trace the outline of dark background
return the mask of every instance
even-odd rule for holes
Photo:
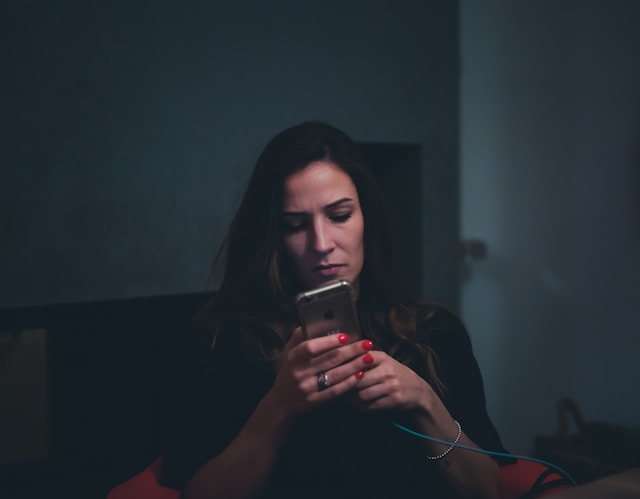
[[[307,119],[322,119],[342,128],[363,144],[382,180],[393,195],[394,226],[408,284],[416,290],[456,306],[458,299],[458,170],[458,61],[457,4],[433,2],[324,2],[311,5],[290,0],[270,2],[37,2],[18,2],[3,6],[1,16],[6,75],[2,95],[2,173],[0,179],[0,303],[4,332],[46,326],[49,459],[5,464],[3,477],[9,496],[65,490],[65,495],[100,496],[107,488],[148,463],[157,453],[164,387],[174,373],[184,322],[214,283],[209,280],[211,262],[242,193],[251,168],[264,144],[279,130]],[[10,341],[2,357],[10,380],[7,408],[24,403],[17,374],[31,358],[15,359],[10,353],[25,350],[23,337]],[[29,417],[14,422],[5,432],[29,431]],[[423,227],[429,227],[430,238],[422,238]]]
[[[77,477],[75,489],[100,494],[105,487],[152,456],[163,381],[171,375],[181,321],[215,283],[209,281],[210,265],[260,149],[278,130],[306,119],[322,119],[342,127],[383,163],[379,175],[388,186],[395,176],[402,188],[391,190],[399,254],[410,255],[403,272],[424,298],[442,302],[458,310],[469,327],[486,382],[490,412],[509,449],[528,451],[533,435],[555,430],[554,403],[561,395],[575,396],[587,416],[634,426],[640,425],[637,309],[640,302],[640,101],[640,5],[632,0],[512,2],[330,1],[312,5],[292,1],[196,2],[14,2],[0,7],[0,38],[3,48],[0,136],[0,285],[1,331],[47,326],[48,332],[51,462],[37,471],[61,488]],[[472,238],[485,241],[488,252],[483,260],[460,260],[459,240]],[[32,476],[35,466],[6,467],[9,479]]]

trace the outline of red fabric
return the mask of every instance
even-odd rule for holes
[[[519,460],[515,463],[506,465],[500,467],[499,494],[499,499],[516,499],[527,493],[532,487],[540,475],[548,469],[548,467],[540,463],[524,460]],[[546,496],[567,488],[572,488],[569,484],[563,483],[555,486],[535,497],[541,497]],[[544,479],[543,484],[562,478],[559,474],[554,472],[550,474]]]
[[[107,495],[107,499],[179,499],[180,492],[177,490],[161,486],[159,480],[162,464],[162,457],[160,456],[144,470],[113,489]]]
[[[107,499],[179,499],[180,491],[161,486],[159,480],[162,464],[161,455],[144,470],[113,489],[107,495]],[[547,470],[546,466],[539,463],[524,460],[520,460],[515,463],[502,466],[500,468],[499,499],[517,499],[528,492],[542,473]],[[559,484],[538,496],[542,497],[570,487],[565,484]],[[553,472],[542,483],[546,483],[561,478],[559,474]]]

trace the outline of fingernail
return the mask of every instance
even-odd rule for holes
[[[346,344],[349,340],[349,338],[347,334],[342,333],[338,335],[338,341],[342,344]]]
[[[358,371],[355,375],[356,379],[360,380],[361,379],[364,377],[364,371]]]
[[[364,340],[363,342],[362,340],[362,348],[367,351],[371,350],[373,349],[373,345],[372,341],[368,340]]]
[[[362,359],[365,364],[369,364],[373,362],[374,360],[372,355],[370,354],[365,354]]]

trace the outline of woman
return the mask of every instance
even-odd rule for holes
[[[184,498],[313,497],[484,497],[497,497],[498,467],[489,456],[422,439],[399,430],[394,421],[422,434],[475,447],[504,451],[486,412],[482,382],[467,333],[458,318],[438,306],[418,303],[398,289],[390,271],[391,249],[380,195],[360,153],[346,134],[324,123],[306,122],[283,131],[268,144],[260,156],[221,253],[224,274],[218,292],[199,318],[208,339],[192,362],[190,372],[182,385],[177,414],[173,417],[164,456],[163,479],[166,484],[183,489]],[[343,278],[353,283],[364,341],[352,341],[344,334],[304,340],[292,300],[297,293]]]

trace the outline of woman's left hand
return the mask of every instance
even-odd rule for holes
[[[439,398],[429,384],[411,369],[407,366],[399,362],[385,352],[373,350],[355,361],[361,362],[364,369],[364,374],[357,384],[351,399],[352,403],[364,410],[371,411],[387,410],[400,411],[422,410],[430,414],[433,405],[439,403]]]
[[[471,447],[478,447],[463,433],[455,437],[456,425],[445,406],[429,383],[407,366],[399,362],[383,351],[372,350],[366,354],[350,362],[359,362],[361,370],[358,382],[351,393],[349,400],[352,404],[365,411],[392,411],[402,413],[402,417],[407,417],[407,423],[418,432],[441,440],[452,441],[457,440],[461,444]],[[472,452],[463,453],[459,452],[454,460],[448,459],[436,460],[454,497],[497,497],[498,467],[488,456]],[[425,440],[426,455],[435,456],[447,451],[449,445]]]

